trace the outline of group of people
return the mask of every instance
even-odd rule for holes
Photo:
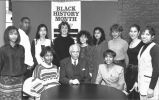
[[[70,29],[70,25],[64,21],[59,24],[60,35],[53,41],[50,40],[48,36],[48,27],[44,24],[40,24],[37,28],[35,39],[30,43],[28,34],[29,32],[31,19],[27,17],[23,17],[20,22],[20,26],[18,30],[15,26],[7,27],[4,33],[4,39],[5,43],[0,49],[0,99],[5,100],[22,100],[23,92],[29,95],[29,98],[35,99],[34,96],[38,100],[42,91],[51,87],[62,84],[70,84],[74,85],[83,84],[99,84],[108,86],[113,87],[117,89],[122,91],[128,95],[128,100],[159,100],[159,61],[158,63],[159,55],[159,45],[152,41],[155,37],[155,32],[154,28],[150,26],[146,26],[143,31],[140,30],[140,26],[135,24],[130,27],[129,35],[131,40],[132,41],[128,42],[122,38],[122,33],[123,29],[121,25],[115,24],[110,27],[110,35],[112,39],[108,41],[105,38],[105,34],[104,30],[100,27],[96,27],[94,28],[92,36],[88,31],[84,30],[79,31],[77,35],[77,43],[75,43],[73,38],[70,37],[69,33]],[[141,39],[139,38],[141,34]]]

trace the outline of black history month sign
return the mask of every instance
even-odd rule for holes
[[[56,36],[56,34],[59,34],[58,26],[61,22],[62,21],[67,21],[70,25],[71,29],[70,34],[77,34],[77,33],[81,28],[81,2],[79,1],[75,1],[71,2],[52,2],[51,9],[51,20],[52,34],[52,38],[53,40]]]

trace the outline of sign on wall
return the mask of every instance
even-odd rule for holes
[[[74,37],[81,28],[81,3],[80,1],[68,2],[53,2],[52,0],[51,9],[51,21],[52,35],[52,39],[54,39],[59,33],[58,25],[63,21],[67,21],[70,25],[71,29],[70,31],[70,35]]]

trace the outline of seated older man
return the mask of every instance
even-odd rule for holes
[[[80,46],[78,44],[74,44],[72,45],[71,45],[69,49],[70,57],[63,59],[60,63],[61,70],[60,71],[60,78],[59,80],[61,84],[77,84],[86,83],[90,83],[91,78],[89,74],[89,67],[88,62],[84,59],[79,59],[80,50]]]

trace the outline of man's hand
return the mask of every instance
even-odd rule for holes
[[[73,84],[80,84],[79,80],[78,79],[74,79]]]
[[[149,88],[147,92],[147,96],[148,98],[152,98],[154,95],[154,90]]]
[[[74,84],[75,85],[80,84],[79,80],[77,79],[73,79],[75,80],[71,80],[70,79],[69,84]]]
[[[69,84],[73,84],[73,80],[71,80],[73,79],[69,80]]]

